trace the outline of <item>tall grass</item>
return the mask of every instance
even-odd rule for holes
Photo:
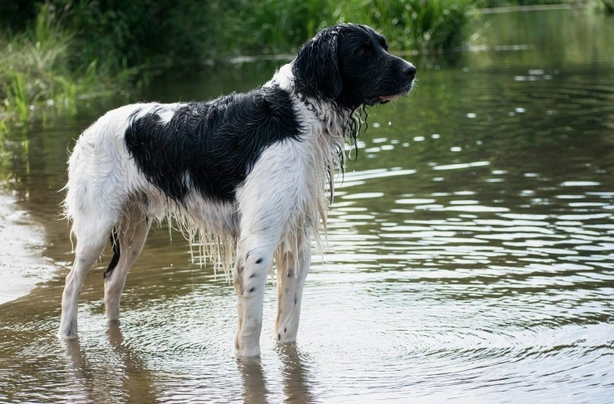
[[[391,48],[399,50],[414,50],[426,55],[436,55],[452,51],[461,46],[465,40],[468,26],[472,18],[473,2],[468,0],[397,0],[393,1],[379,0],[352,0],[339,3],[334,13],[338,20],[351,21],[359,21],[373,26],[380,29],[388,36]]]
[[[262,52],[271,53],[287,52],[292,51],[307,39],[313,36],[318,31],[326,26],[334,23],[332,16],[335,2],[327,0],[267,0],[257,1],[241,0],[235,14],[239,19],[234,27],[233,37],[239,39],[234,44],[234,52],[241,52],[258,53]],[[222,54],[225,49],[220,49]]]
[[[8,38],[0,38],[0,123],[0,130],[7,131],[7,121],[24,122],[34,116],[45,114],[50,110],[75,112],[78,96],[109,91],[111,87],[110,77],[100,74],[96,60],[90,61],[89,65],[75,73],[70,61],[74,59],[75,47],[75,35],[67,32],[62,26],[57,15],[49,4],[43,4],[34,22],[26,31]],[[125,81],[132,71],[126,68],[123,75],[117,75],[113,78],[118,82]]]
[[[77,84],[71,80],[66,63],[71,36],[59,28],[54,22],[49,8],[45,6],[41,10],[33,26],[26,32],[0,42],[0,110],[1,118],[5,120],[10,117],[14,117],[21,121],[25,121],[37,110],[51,106],[60,105],[70,107],[74,105]]]
[[[433,56],[460,47],[465,40],[468,26],[472,18],[473,2],[469,0],[348,0],[340,2],[328,0],[282,0],[238,1],[242,5],[236,15],[240,17],[240,23],[230,25],[234,27],[233,37],[237,38],[236,47],[243,50],[262,51],[288,51],[293,50],[320,29],[326,26],[342,22],[351,22],[367,24],[372,26],[386,34],[393,50],[412,50]],[[223,53],[224,49],[218,51]]]

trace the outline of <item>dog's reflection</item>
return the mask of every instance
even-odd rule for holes
[[[241,375],[243,382],[243,402],[252,404],[263,403],[267,403],[268,401],[267,397],[270,393],[266,386],[264,372],[260,357],[255,357],[253,358],[237,358],[238,369]]]
[[[102,357],[91,354],[89,359],[86,350],[82,348],[78,339],[63,340],[70,373],[72,377],[69,384],[76,397],[82,396],[88,402],[136,402],[151,403],[157,401],[157,395],[152,383],[151,374],[140,359],[124,342],[123,336],[118,322],[109,322],[107,336],[111,349],[108,355]]]
[[[283,389],[283,401],[286,403],[311,403],[316,401],[311,391],[314,382],[310,378],[308,363],[295,344],[278,344],[276,350],[282,363],[281,370]],[[236,361],[243,380],[243,401],[247,404],[254,404],[280,401],[271,397],[272,393],[268,388],[262,363],[261,358],[240,358]]]
[[[310,373],[307,359],[294,344],[280,344],[278,352],[280,353],[283,366],[282,372],[283,378],[285,401],[292,403],[311,403],[316,401],[312,393],[313,381],[310,377]]]
[[[125,341],[118,322],[109,322],[107,336],[110,349],[104,348],[105,354],[92,352],[91,348],[84,349],[78,339],[63,340],[69,372],[71,376],[68,383],[77,401],[96,402],[136,402],[151,403],[159,401],[161,392],[156,390],[154,381],[155,375],[146,365],[140,356],[131,349],[130,344]],[[241,394],[244,403],[256,404],[280,401],[278,379],[281,383],[282,401],[288,403],[311,403],[316,401],[312,393],[313,383],[310,373],[308,360],[294,344],[277,344],[276,351],[281,364],[280,369],[265,369],[260,358],[237,358],[238,371],[243,383]],[[267,384],[267,373],[280,373],[281,379],[270,377]]]

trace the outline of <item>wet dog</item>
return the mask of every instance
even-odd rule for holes
[[[345,24],[324,29],[302,47],[293,61],[279,69],[268,83],[248,93],[236,93],[210,101],[172,104],[146,103],[128,105],[108,112],[83,132],[70,155],[64,212],[72,222],[71,233],[75,241],[75,259],[63,292],[60,338],[77,337],[77,306],[84,279],[111,237],[113,256],[105,274],[104,297],[106,316],[110,321],[119,319],[120,297],[128,271],[141,252],[152,221],[166,218],[180,224],[190,240],[198,238],[214,262],[231,272],[238,301],[238,328],[235,343],[239,356],[258,356],[264,292],[268,270],[274,264],[277,271],[278,311],[275,330],[278,341],[291,342],[296,339],[303,287],[310,263],[312,237],[318,239],[319,227],[326,224],[326,214],[335,170],[343,166],[345,142],[355,140],[360,128],[359,113],[367,106],[388,102],[410,92],[416,71],[412,64],[387,52],[386,40],[369,26]]]

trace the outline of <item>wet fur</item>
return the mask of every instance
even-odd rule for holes
[[[278,310],[275,331],[280,342],[294,342],[298,328],[302,293],[311,258],[311,240],[318,237],[320,224],[326,225],[327,186],[331,187],[335,169],[342,167],[345,141],[356,137],[359,127],[355,112],[366,105],[383,103],[409,92],[416,70],[410,63],[388,53],[385,39],[367,26],[345,24],[326,29],[304,45],[294,61],[280,68],[267,84],[250,92],[225,96],[206,102],[166,104],[154,103],[132,104],[110,111],[82,133],[70,157],[64,213],[72,222],[72,237],[76,240],[74,265],[66,278],[59,335],[65,338],[77,337],[77,304],[84,279],[110,238],[114,255],[105,273],[105,309],[108,320],[118,320],[120,298],[128,271],[142,251],[152,220],[168,219],[179,225],[191,241],[198,239],[205,255],[231,273],[238,298],[238,328],[235,344],[240,356],[258,356],[264,291],[267,274],[274,262],[277,270]]]

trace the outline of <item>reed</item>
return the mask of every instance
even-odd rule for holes
[[[1,119],[6,120],[13,118],[19,121],[25,121],[37,110],[54,105],[58,102],[69,105],[75,102],[76,94],[76,84],[72,82],[65,62],[68,57],[68,47],[71,37],[59,28],[53,21],[48,6],[43,6],[32,27],[23,33],[1,42],[0,53],[0,111]]]
[[[237,32],[233,37],[241,39],[234,44],[234,48],[240,52],[246,51],[251,53],[262,52],[273,53],[290,52],[300,45],[307,39],[313,37],[317,31],[336,22],[332,15],[335,2],[327,0],[279,0],[275,1],[267,0],[256,2],[244,0],[235,11],[235,15],[239,15],[242,22],[235,25]],[[219,49],[220,53],[224,53],[224,49]]]
[[[50,111],[75,112],[79,97],[89,94],[110,93],[114,86],[121,85],[130,79],[136,70],[126,68],[112,76],[101,73],[97,61],[93,59],[86,68],[75,69],[70,62],[75,59],[76,47],[75,34],[68,33],[62,26],[61,22],[51,6],[46,3],[40,9],[33,24],[24,32],[0,40],[0,123],[0,130],[6,131],[8,121],[23,122]]]
[[[391,47],[398,50],[412,50],[428,55],[435,55],[453,51],[462,45],[466,39],[467,29],[473,15],[473,2],[466,0],[397,0],[393,1],[379,0],[353,0],[340,3],[334,13],[338,19],[348,21],[360,21],[378,28],[388,36]]]
[[[341,2],[322,0],[301,1],[295,0],[265,1],[256,2],[244,1],[238,11],[243,23],[233,25],[237,31],[232,37],[239,38],[236,48],[258,51],[264,45],[268,51],[291,51],[323,27],[341,22],[352,22],[368,24],[385,33],[389,39],[391,47],[396,50],[417,51],[431,56],[451,51],[462,45],[466,38],[467,28],[473,16],[473,2],[468,0],[348,0]]]

